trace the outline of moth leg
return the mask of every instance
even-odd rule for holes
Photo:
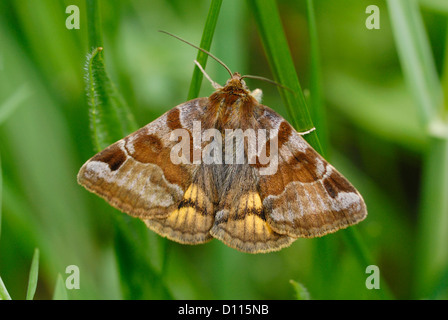
[[[312,129],[302,132],[296,132],[301,136],[306,135],[316,130],[316,129],[314,126]]]
[[[216,82],[211,79],[211,78],[205,71],[197,60],[194,60],[194,62],[198,67],[204,75],[211,83],[212,85],[216,90],[224,88]]]

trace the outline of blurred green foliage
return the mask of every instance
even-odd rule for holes
[[[343,230],[320,239],[299,239],[290,247],[276,253],[253,255],[241,253],[216,241],[197,246],[186,246],[165,240],[145,228],[140,221],[126,216],[76,184],[76,175],[81,165],[96,152],[89,124],[89,108],[84,79],[87,54],[92,51],[88,40],[86,0],[5,0],[0,2],[0,112],[1,198],[0,276],[12,299],[26,299],[33,250],[39,249],[39,277],[33,270],[33,278],[38,279],[35,299],[112,299],[131,298],[220,299],[295,299],[294,283],[306,289],[312,299],[377,299],[385,296],[378,290],[367,290],[365,269],[345,239]],[[448,298],[448,248],[441,238],[426,241],[427,232],[420,232],[420,196],[423,180],[430,193],[433,175],[425,176],[424,163],[432,149],[416,100],[403,71],[403,52],[399,56],[387,1],[376,0],[314,1],[319,52],[310,49],[306,1],[278,0],[277,5],[302,89],[313,88],[311,59],[319,59],[321,78],[320,92],[325,110],[331,162],[363,193],[369,212],[367,219],[356,227],[361,242],[381,271],[382,288],[389,287],[395,298]],[[141,127],[187,99],[197,50],[156,31],[166,29],[196,44],[200,43],[211,1],[197,1],[193,7],[189,0],[113,1],[99,1],[104,61],[108,75]],[[222,4],[210,51],[222,60],[234,71],[274,78],[266,57],[250,1],[226,0]],[[420,0],[420,8],[436,71],[441,79],[444,66],[448,9],[444,0]],[[269,84],[248,79],[249,88],[263,88],[264,103],[291,120],[288,110],[275,87]],[[80,290],[64,290],[65,268],[77,264],[81,275]],[[373,4],[381,9],[381,30],[369,30],[365,27],[366,7]],[[415,265],[434,258],[424,244],[438,242],[436,268],[421,275]],[[80,30],[68,30],[65,25],[68,5],[78,5],[81,14]],[[224,84],[229,74],[211,59],[206,70],[216,82]],[[213,87],[203,81],[200,96],[209,96]],[[447,211],[438,228],[448,232]],[[426,254],[417,254],[417,248],[422,248]]]

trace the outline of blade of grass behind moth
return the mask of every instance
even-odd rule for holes
[[[1,275],[0,277],[0,300],[11,300],[11,298],[2,280]]]
[[[322,85],[319,45],[317,28],[314,7],[314,0],[307,0],[307,6],[308,22],[310,42],[310,96],[311,94],[310,101],[311,117],[316,129],[317,134],[322,147],[323,155],[328,157],[329,149],[327,119],[323,102],[323,94],[321,89]]]
[[[322,90],[319,45],[314,6],[314,0],[307,0],[307,9],[310,40],[311,66],[310,81],[311,103],[311,114],[316,127],[317,134],[322,145],[324,155],[330,160],[330,156],[328,130],[325,111],[323,94]],[[345,242],[352,248],[352,252],[355,254],[363,272],[367,265],[371,265],[375,263],[363,239],[359,233],[355,225],[342,231]],[[337,257],[323,257],[321,253],[327,251],[335,245],[324,238],[317,239],[318,253],[319,258],[323,259],[327,262],[323,268],[328,269],[323,274],[330,274],[330,268],[335,266],[335,261],[329,259]],[[384,279],[382,277],[382,288],[378,292],[380,297],[387,299],[394,297]],[[331,281],[327,278],[326,282]]]
[[[39,262],[39,250],[37,247],[34,252],[30,270],[28,284],[27,292],[26,296],[26,300],[33,300],[36,291],[38,278]]]
[[[134,118],[120,94],[108,76],[106,70],[102,47],[103,48],[100,22],[101,18],[97,0],[86,0],[87,5],[89,44],[94,50],[87,56],[86,71],[87,94],[90,110],[90,121],[94,145],[97,152],[124,137],[138,128]],[[165,287],[161,279],[156,274],[147,258],[148,250],[152,250],[154,245],[150,247],[146,238],[148,231],[143,222],[139,220],[120,213],[114,213],[115,222],[115,249],[123,295],[127,298],[131,297],[136,298],[165,298],[168,294],[155,295],[147,289],[156,286]],[[135,239],[136,234],[143,238]]]
[[[1,275],[0,277],[0,300],[11,300],[11,298],[2,280]],[[1,230],[2,212],[2,189],[3,183],[2,176],[1,157],[0,158],[0,236],[1,234]]]
[[[156,271],[151,263],[148,253],[152,249],[148,239],[148,231],[141,221],[125,215],[116,215],[117,222],[114,224],[116,229],[115,236],[115,246],[120,276],[120,281],[124,299],[129,300],[156,299],[173,299],[173,296],[163,280],[164,271],[166,267],[162,256],[161,275]],[[162,243],[161,249],[164,250],[165,242],[170,240],[161,239]]]
[[[0,239],[1,241],[2,225],[2,205],[3,187],[3,181],[2,168],[1,157],[1,153],[0,155]]]
[[[98,47],[87,55],[86,70],[87,96],[89,107],[90,123],[95,149],[98,152],[137,129],[138,127],[132,114],[125,103],[123,99],[109,78],[105,70],[104,60],[102,56],[102,48]]]
[[[292,90],[292,92],[279,88],[281,97],[284,102],[293,125],[300,133],[309,130],[314,127],[297,75],[284,32],[277,7],[274,0],[249,0],[249,4],[252,9],[265,52],[267,56],[275,81],[283,85]],[[315,130],[304,137],[320,154],[323,151]]]
[[[443,271],[448,268],[448,261],[446,245],[448,242],[448,181],[448,138],[443,139],[431,137],[429,149],[424,159],[419,216],[418,230],[418,234],[416,242],[416,260],[414,270],[415,284],[413,292],[413,298],[427,298],[438,284],[439,279]]]
[[[310,300],[311,298],[309,292],[305,286],[299,282],[298,282],[294,280],[290,280],[290,284],[291,284],[294,290],[296,299],[299,300]]]
[[[276,81],[293,90],[295,94],[282,90],[281,95],[291,117],[293,124],[298,131],[306,131],[313,127],[313,123],[296,73],[294,65],[284,33],[276,4],[274,0],[250,0],[249,3],[251,4],[262,41]],[[367,251],[364,244],[354,230],[354,226],[343,231],[347,235],[345,239],[357,258],[361,266],[365,268],[366,264],[374,264]],[[315,130],[304,137],[320,154],[324,153],[318,137]],[[379,293],[385,297],[389,296],[387,291]]]
[[[103,46],[101,26],[101,16],[100,14],[98,0],[86,0],[87,17],[88,31],[88,41],[90,48],[95,48]]]
[[[320,55],[319,51],[317,27],[315,18],[314,3],[312,0],[307,0],[307,6],[308,24],[310,43],[310,94],[309,101],[311,117],[316,128],[316,131],[322,146],[323,155],[329,160],[329,153],[328,132],[324,107],[323,102],[321,86],[321,78]],[[334,254],[337,243],[323,237],[315,239],[313,248],[314,260],[313,264],[319,271],[322,276],[317,279],[320,287],[319,292],[326,292],[325,288],[332,285],[331,284],[334,279],[332,275],[337,267],[338,257]]]
[[[431,130],[430,147],[425,157],[422,181],[419,232],[417,240],[417,249],[415,273],[415,284],[413,294],[415,298],[436,297],[440,289],[441,280],[446,282],[448,271],[448,259],[446,247],[448,240],[448,200],[446,196],[448,192],[448,33],[445,42],[445,52],[441,91],[444,98],[441,109],[437,111],[438,117]]]
[[[220,10],[222,4],[222,0],[212,0],[206,21],[204,28],[200,45],[200,48],[210,51],[210,49],[218,18]],[[203,77],[202,73],[196,65],[194,69],[187,100],[190,100],[198,97],[200,90]],[[199,51],[196,59],[205,71],[208,55],[201,51]]]
[[[441,96],[440,83],[428,38],[425,31],[424,23],[420,14],[417,1],[413,0],[388,0],[387,3],[391,17],[391,23],[397,49],[404,76],[412,93],[417,100],[417,105],[420,112],[423,126],[426,127],[437,115],[438,110],[441,105]]]
[[[447,32],[445,40],[445,48],[444,65],[442,79],[442,95],[444,99],[443,100],[443,105],[441,113],[442,120],[448,121],[448,32]],[[447,29],[448,27],[448,22],[447,24]]]
[[[416,244],[416,250],[412,291],[412,298],[423,298],[428,296],[443,269],[447,268],[448,258],[446,247],[448,228],[448,203],[446,195],[448,191],[448,126],[444,106],[442,101],[443,93],[438,76],[429,40],[425,31],[424,24],[416,1],[388,0],[387,2],[391,18],[392,29],[400,61],[405,79],[414,98],[421,115],[423,132],[429,133],[429,147],[424,159],[422,182],[420,197],[419,219]],[[448,54],[445,58],[445,64],[448,63]]]
[[[210,6],[199,47],[207,51],[210,51],[211,45],[215,31],[218,18],[222,3],[222,0],[212,0]],[[199,68],[195,65],[187,99],[190,100],[198,97],[200,92],[203,75]],[[164,237],[161,241],[162,262],[161,275],[162,279],[166,274],[166,268],[170,249],[169,240]],[[208,55],[198,49],[196,60],[203,68],[205,70],[208,58]]]
[[[101,29],[100,26],[101,19],[97,0],[86,0],[87,12],[89,44],[92,50],[87,56],[85,71],[86,86],[89,107],[90,121],[94,144],[94,146],[97,152],[134,131],[138,129],[133,115],[130,111],[124,100],[107,74],[104,60]]]
[[[61,275],[62,274],[58,274],[53,295],[53,300],[68,300],[68,296],[64,281]]]
[[[7,120],[10,115],[14,113],[17,108],[24,104],[24,103],[31,95],[31,91],[28,85],[26,83],[16,89],[6,101],[4,101],[0,107],[0,125]]]

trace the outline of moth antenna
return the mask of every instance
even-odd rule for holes
[[[193,47],[203,52],[215,60],[225,68],[232,77],[233,75],[233,74],[231,70],[219,59],[215,56],[206,50],[199,47],[177,36],[166,31],[160,30],[158,31],[161,32],[171,36]]]
[[[240,78],[248,78],[260,80],[273,84],[282,88],[290,91],[293,93],[295,92],[291,89],[283,85],[272,80],[261,76],[249,75],[244,75]]]
[[[216,82],[211,79],[211,78],[205,71],[197,60],[194,60],[194,62],[207,79],[211,82],[212,86],[216,89],[219,89],[223,87]]]

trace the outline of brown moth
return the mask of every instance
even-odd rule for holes
[[[230,71],[231,77],[223,88],[215,84],[216,90],[210,97],[197,98],[177,106],[142,128],[108,147],[86,162],[79,171],[78,182],[88,190],[102,197],[113,206],[134,217],[141,218],[150,229],[165,237],[183,244],[201,244],[216,238],[233,248],[250,253],[261,253],[275,251],[288,246],[299,237],[313,237],[322,236],[357,223],[367,216],[366,206],[361,195],[339,172],[316,152],[287,121],[270,108],[259,103],[257,94],[249,91],[241,75]],[[268,140],[260,144],[266,154],[272,153],[272,141],[276,141],[277,168],[270,174],[262,174],[268,165],[257,161],[250,161],[250,145],[246,140],[242,145],[245,163],[209,163],[195,161],[193,154],[203,151],[210,142],[192,143],[182,163],[173,163],[171,156],[173,148],[178,144],[178,140],[173,140],[172,133],[179,129],[185,131],[194,141],[195,123],[200,125],[201,134],[210,129],[219,130],[224,141],[230,140],[229,130],[266,130]],[[237,153],[237,147],[225,148],[225,154]]]

